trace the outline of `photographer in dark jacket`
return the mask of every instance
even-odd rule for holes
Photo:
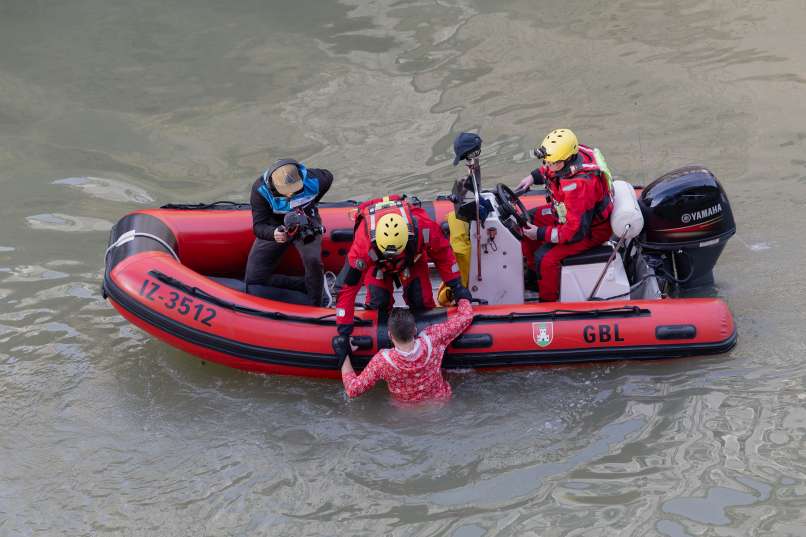
[[[323,304],[324,271],[321,254],[323,228],[316,205],[332,185],[333,175],[326,169],[310,169],[292,159],[283,159],[277,161],[256,180],[252,187],[250,198],[253,222],[253,230],[256,237],[248,256],[245,278],[247,289],[250,284],[271,285],[273,275],[286,249],[292,244],[299,252],[305,271],[305,290],[312,305],[318,306]]]

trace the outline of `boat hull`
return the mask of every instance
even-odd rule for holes
[[[294,304],[248,295],[218,282],[210,277],[240,278],[252,242],[251,215],[247,205],[228,209],[153,209],[129,214],[113,227],[107,252],[103,288],[108,299],[125,318],[158,339],[199,358],[238,369],[262,373],[337,378],[341,375],[330,345],[336,330],[334,310]],[[499,368],[616,360],[673,358],[726,352],[736,344],[734,320],[725,302],[716,298],[693,298],[570,303],[537,303],[476,306],[473,324],[448,349],[443,363],[446,368]],[[328,270],[338,271],[351,241],[353,203],[328,204],[320,210],[328,230],[323,242],[323,260]],[[378,349],[389,345],[385,320],[374,311],[357,311],[354,335],[362,344],[353,361],[360,369]],[[454,308],[439,308],[418,316],[418,327],[440,322],[454,314]],[[428,212],[440,222],[452,206],[445,200],[423,203]],[[292,247],[280,269],[291,273],[302,269]],[[530,196],[531,206],[540,202],[537,196]]]

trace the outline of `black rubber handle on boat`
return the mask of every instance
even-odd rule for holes
[[[661,325],[657,326],[655,331],[656,339],[661,340],[684,339],[695,339],[697,334],[696,326],[686,324],[684,325]]]
[[[351,336],[351,343],[357,347],[361,350],[371,350],[373,347],[373,341],[372,337],[368,336]]]
[[[354,231],[349,228],[339,228],[331,231],[331,240],[334,242],[352,242],[354,239]]]
[[[493,338],[491,334],[462,334],[452,342],[452,347],[458,349],[485,348],[493,347]]]

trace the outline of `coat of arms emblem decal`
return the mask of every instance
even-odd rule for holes
[[[532,330],[534,342],[540,347],[545,347],[551,344],[554,335],[553,322],[538,322],[536,323],[532,323]]]

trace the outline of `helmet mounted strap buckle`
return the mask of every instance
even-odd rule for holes
[[[538,159],[542,160],[543,159],[547,156],[547,152],[543,146],[539,146],[534,148],[530,151],[532,157]]]

